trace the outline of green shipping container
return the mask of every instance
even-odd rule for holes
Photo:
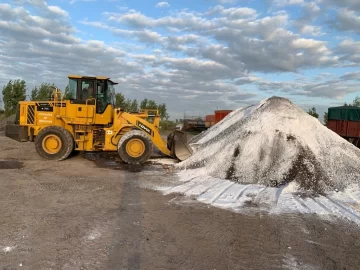
[[[342,106],[338,107],[336,107],[328,108],[328,120],[339,120],[356,121],[360,121],[360,107]]]

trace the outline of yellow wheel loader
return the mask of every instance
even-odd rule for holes
[[[154,145],[165,155],[183,161],[193,153],[187,142],[185,132],[176,130],[168,136],[166,144],[162,139],[159,132],[160,116],[158,110],[142,110],[138,112],[126,112],[121,108],[116,108],[114,104],[116,83],[112,81],[108,77],[98,76],[94,77],[73,75],[69,75],[69,91],[63,96],[57,88],[49,101],[20,101],[17,107],[15,123],[10,123],[5,126],[5,136],[20,142],[34,142],[37,153],[45,159],[58,160],[64,160],[74,151],[117,151],[121,159],[128,164],[140,164],[145,162],[150,158]]]

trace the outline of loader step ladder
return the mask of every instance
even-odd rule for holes
[[[85,147],[85,142],[89,141],[88,140],[86,134],[89,133],[83,130],[75,130],[75,140],[73,140],[77,143],[75,144],[79,147],[76,147],[77,150],[80,150],[80,143],[82,143],[82,148],[84,151]],[[80,139],[82,135],[82,137],[84,138]]]

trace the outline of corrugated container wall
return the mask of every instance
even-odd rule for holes
[[[215,123],[218,123],[219,122],[224,118],[231,112],[233,111],[231,110],[216,110],[215,113]]]
[[[339,135],[343,137],[358,138],[360,138],[360,122],[358,121],[337,120],[336,120],[328,120],[327,125],[328,128],[333,131]]]

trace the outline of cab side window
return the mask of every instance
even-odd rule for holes
[[[96,98],[96,89],[94,86],[94,81],[92,80],[82,80],[81,85],[81,100],[84,100],[92,98]]]
[[[107,105],[105,100],[104,99],[106,93],[105,92],[105,82],[103,81],[97,81],[97,109],[97,113],[101,113],[105,110],[106,106]]]

